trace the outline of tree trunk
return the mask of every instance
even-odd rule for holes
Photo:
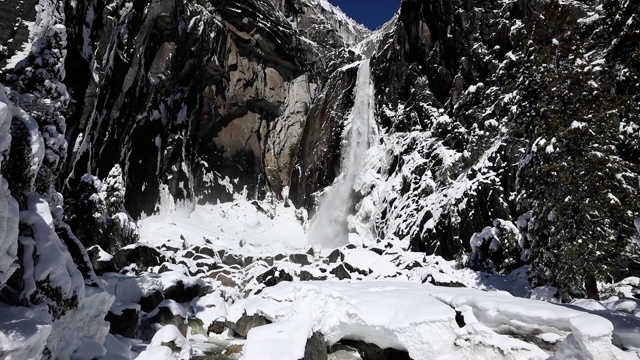
[[[587,298],[595,300],[600,300],[597,284],[595,276],[591,273],[587,273],[586,277],[585,278],[585,286],[587,294]]]

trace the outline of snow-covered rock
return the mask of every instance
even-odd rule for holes
[[[191,346],[189,342],[174,325],[166,325],[159,330],[153,337],[150,344],[150,348],[157,347],[161,347],[166,346],[171,348],[176,358],[180,360],[187,360],[191,358],[192,350]]]
[[[22,307],[8,306],[4,304],[0,304],[0,353],[8,360],[34,359],[40,357],[47,344],[47,340],[52,331],[51,321],[46,309],[41,306],[34,309]]]

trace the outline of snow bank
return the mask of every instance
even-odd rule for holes
[[[42,207],[20,212],[20,222],[31,228],[33,232],[33,238],[22,236],[18,239],[24,248],[23,264],[24,268],[24,290],[22,296],[27,298],[39,291],[39,284],[46,283],[49,287],[59,289],[62,298],[82,297],[84,293],[84,279],[68,251],[55,232],[47,223],[45,213],[50,214],[46,201],[41,200]],[[41,216],[41,212],[45,217]]]
[[[164,346],[151,346],[137,356],[134,360],[178,360],[174,355],[170,347]]]
[[[8,184],[0,173],[0,287],[1,289],[9,278],[18,267],[14,263],[17,259],[18,241],[17,243],[19,211],[18,204],[12,196],[8,188]],[[0,167],[10,147],[11,141],[10,127],[13,116],[11,103],[6,98],[4,86],[0,85]]]
[[[427,290],[431,296],[457,309],[470,308],[479,321],[493,328],[497,328],[504,325],[523,330],[530,330],[544,327],[556,329],[558,331],[571,331],[570,319],[584,313],[549,303],[515,297],[505,292],[499,291],[487,292],[474,289],[460,288],[455,289],[435,286],[430,286]]]
[[[35,359],[40,357],[45,346],[52,329],[49,316],[45,307],[40,307],[35,309],[31,309],[23,307],[13,307],[0,303],[0,354],[4,360],[14,360]]]
[[[6,180],[0,174],[0,288],[2,288],[13,273],[19,267],[15,262],[17,259],[18,243],[17,239],[18,237],[19,209],[18,204],[15,199],[11,196]]]
[[[168,345],[176,350],[174,355],[180,360],[186,360],[191,358],[192,349],[188,340],[182,335],[177,327],[173,325],[168,325],[161,328],[153,337],[150,344],[150,348],[167,346]],[[153,360],[164,359],[159,357]]]
[[[270,324],[251,329],[248,334],[244,354],[243,360],[298,360],[303,358],[307,341],[312,335],[313,324],[309,319],[293,318],[282,322]]]
[[[181,248],[196,245],[206,245],[219,249],[227,249],[249,255],[259,255],[263,253],[290,253],[307,247],[305,231],[303,225],[297,220],[295,207],[285,207],[285,203],[279,203],[276,207],[276,216],[272,219],[250,202],[245,200],[241,200],[232,203],[212,204],[197,206],[189,216],[181,216],[177,214],[161,214],[151,216],[140,221],[140,241],[160,247],[164,244],[177,248]]]
[[[625,354],[611,344],[614,327],[607,319],[555,304],[514,297],[504,292],[393,282],[367,281],[353,283],[329,281],[312,282],[281,283],[265,290],[258,296],[234,304],[230,310],[230,315],[244,312],[263,315],[276,323],[252,329],[249,333],[244,360],[280,358],[285,359],[299,359],[307,340],[313,332],[321,333],[329,346],[343,339],[359,340],[385,348],[392,348],[407,351],[413,360],[432,359],[546,359],[550,356],[532,341],[522,341],[531,334],[540,333],[555,342],[570,334],[558,355],[572,354],[585,359],[615,359]],[[283,345],[288,335],[288,346]]]
[[[91,287],[86,287],[83,297],[80,298],[80,303],[77,309],[68,312],[58,320],[53,322],[51,334],[47,341],[47,347],[56,358],[63,359],[69,358],[74,351],[83,346],[91,346],[87,344],[104,344],[106,336],[109,332],[110,326],[104,319],[114,301],[115,297],[111,294],[99,288]]]
[[[330,282],[303,282],[299,283],[283,283],[265,290],[261,295],[264,300],[282,304],[289,303],[291,307],[288,319],[296,319],[293,324],[301,324],[300,319],[310,319],[313,325],[313,330],[321,333],[329,344],[333,344],[343,339],[363,340],[383,348],[394,348],[408,351],[411,357],[416,360],[428,359],[430,354],[446,354],[455,352],[455,312],[448,306],[427,295],[418,287],[407,284],[376,282],[346,283]],[[292,346],[305,346],[308,333],[305,339]],[[247,342],[247,349],[254,347],[251,336]],[[259,332],[260,336],[269,337],[271,333]]]
[[[195,299],[191,303],[192,312],[194,316],[202,321],[204,329],[208,329],[214,321],[227,318],[227,306],[220,292],[214,292]]]
[[[588,314],[584,314],[570,319],[573,335],[578,343],[584,355],[587,359],[604,360],[614,359],[611,342],[613,326],[609,321],[597,316]]]

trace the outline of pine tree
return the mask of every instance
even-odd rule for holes
[[[122,169],[117,163],[109,173],[104,182],[102,187],[102,191],[108,213],[115,214],[125,211],[124,205],[125,199],[125,190],[124,181],[122,175]]]
[[[526,100],[519,109],[518,127],[531,142],[519,173],[519,206],[521,211],[531,210],[532,215],[528,233],[531,244],[530,259],[539,283],[551,282],[563,289],[566,297],[578,295],[598,299],[597,281],[611,281],[627,275],[626,271],[638,250],[631,242],[635,232],[633,222],[640,213],[640,193],[637,186],[640,172],[638,165],[622,155],[624,146],[619,133],[621,126],[620,108],[628,97],[616,94],[604,80],[613,77],[612,70],[605,65],[596,72],[586,69],[587,62],[581,67],[576,65],[589,49],[584,47],[585,37],[593,36],[584,29],[565,26],[569,14],[564,14],[561,6],[557,4],[539,20],[525,54],[524,74],[521,79],[521,97]],[[574,54],[568,59],[564,54]]]

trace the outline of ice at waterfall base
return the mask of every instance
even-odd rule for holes
[[[393,348],[406,352],[411,359],[637,359],[640,346],[640,302],[631,298],[621,299],[614,297],[605,301],[580,300],[570,304],[558,305],[552,288],[531,289],[527,282],[527,268],[522,268],[509,275],[486,274],[459,267],[457,263],[434,256],[408,252],[390,243],[379,244],[352,234],[353,244],[337,249],[308,249],[305,216],[290,205],[242,200],[231,203],[199,206],[192,212],[174,212],[151,216],[141,221],[141,244],[158,248],[174,260],[169,270],[157,267],[135,277],[112,274],[103,276],[116,292],[116,306],[126,307],[137,300],[124,290],[136,283],[135,289],[143,295],[156,287],[166,287],[179,281],[185,284],[200,284],[208,289],[190,302],[170,305],[171,311],[192,320],[199,319],[205,327],[217,320],[235,325],[248,316],[256,315],[269,323],[250,330],[244,339],[227,328],[222,334],[202,333],[190,326],[185,340],[173,325],[159,326],[151,342],[134,343],[118,336],[118,346],[128,349],[127,358],[152,359],[183,359],[221,352],[233,344],[242,350],[228,358],[250,360],[303,360],[310,337],[320,333],[328,345],[347,340],[357,340],[383,348]],[[216,271],[197,272],[200,263],[189,251],[207,247],[225,255],[215,258]],[[172,341],[184,344],[176,352],[165,345]],[[328,359],[341,359],[333,353]],[[225,279],[215,274],[224,271]]]

